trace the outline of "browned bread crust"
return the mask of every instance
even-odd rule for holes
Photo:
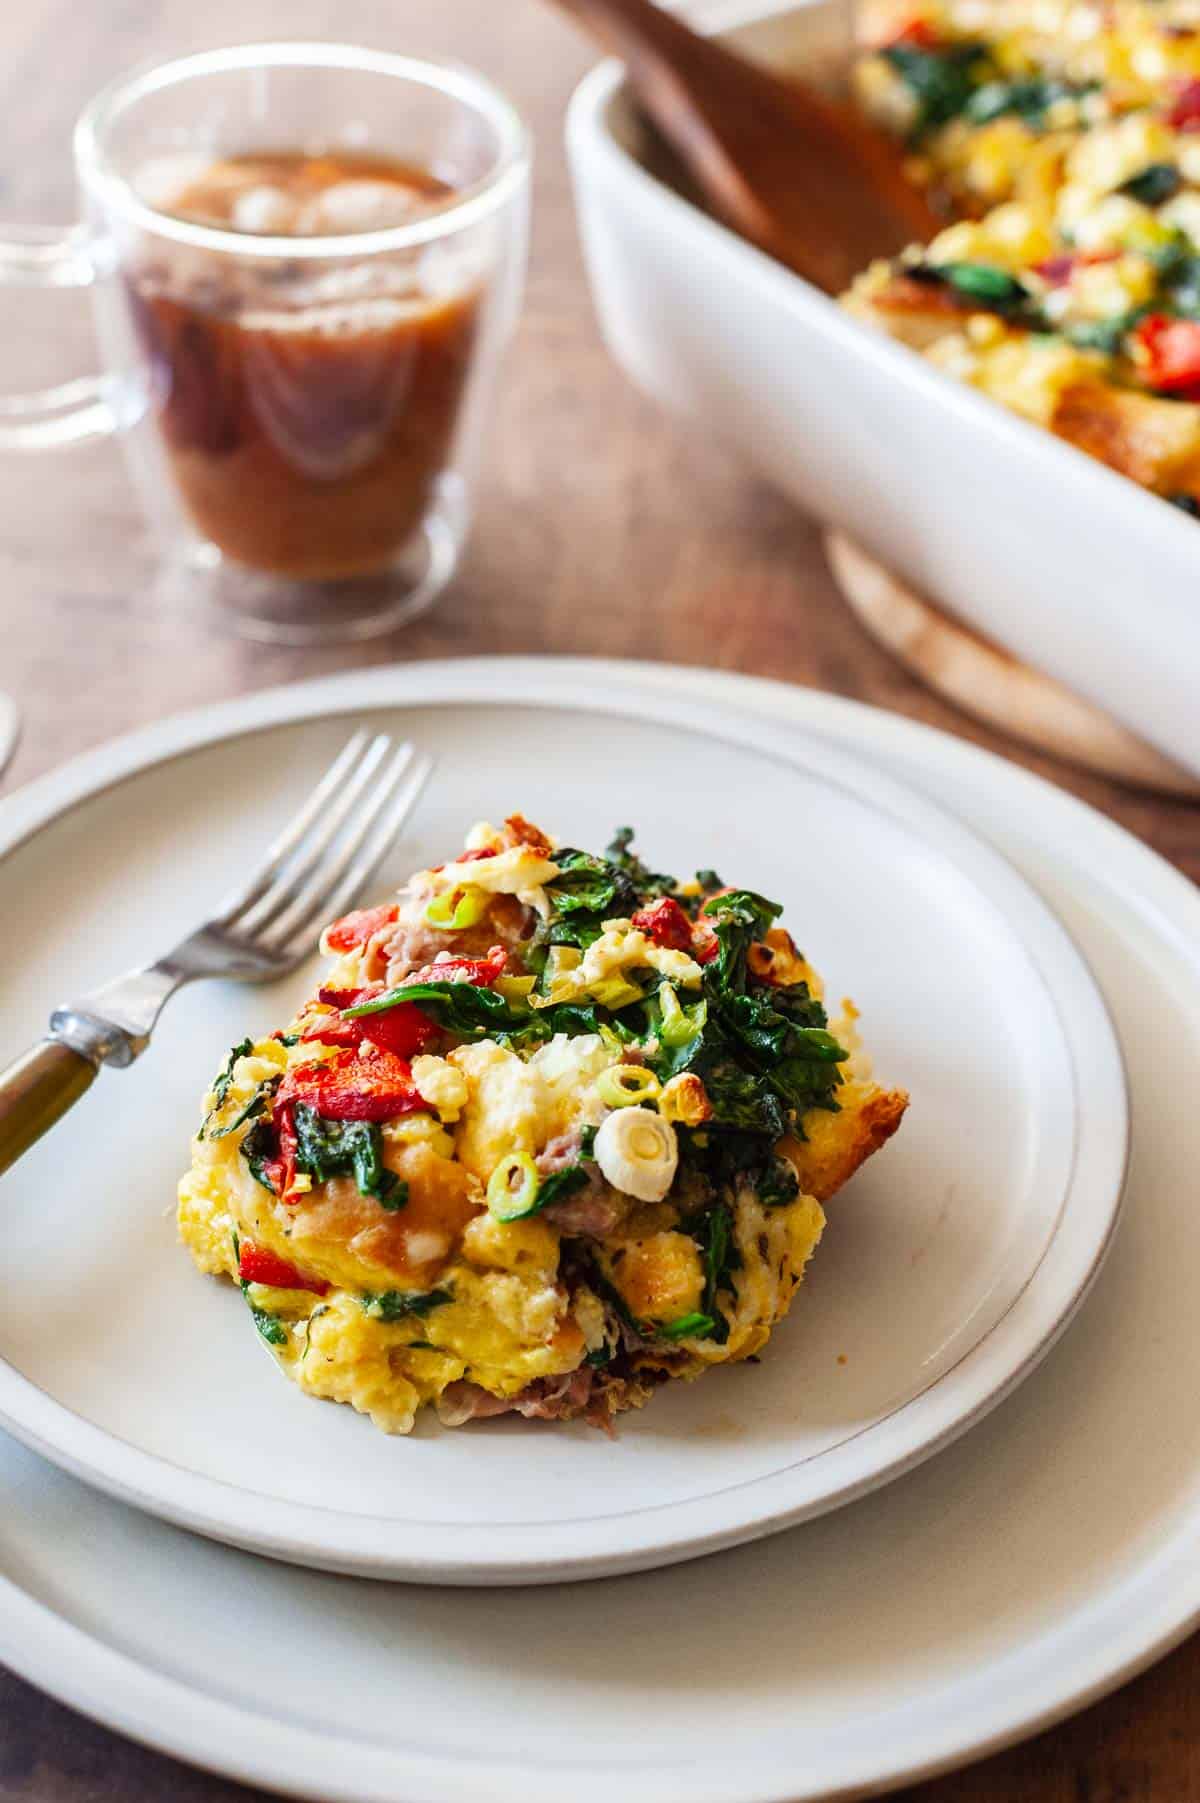
[[[910,1100],[905,1090],[883,1090],[874,1085],[848,1085],[838,1114],[810,1114],[805,1123],[808,1137],[803,1141],[788,1138],[781,1147],[797,1169],[802,1190],[823,1203],[829,1200],[897,1130]]]
[[[1188,487],[1200,461],[1200,407],[1098,383],[1077,383],[1063,390],[1051,422],[1053,432],[1143,486],[1162,490]]]

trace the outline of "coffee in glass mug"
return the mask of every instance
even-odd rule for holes
[[[114,85],[86,110],[75,137],[86,224],[42,251],[42,279],[90,285],[108,371],[63,406],[61,390],[27,400],[19,425],[0,429],[0,444],[68,442],[93,432],[120,429],[144,503],[181,583],[248,635],[296,643],[383,631],[426,607],[453,571],[467,531],[482,425],[501,347],[515,316],[526,254],[528,143],[517,115],[489,85],[464,70],[335,45],[250,45],[182,59]]]

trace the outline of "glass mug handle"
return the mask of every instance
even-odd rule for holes
[[[0,397],[0,450],[33,451],[56,448],[114,432],[119,422],[113,399],[115,383],[105,376],[88,376],[26,394]],[[85,288],[98,279],[94,237],[80,224],[68,228],[0,227],[0,285],[39,288]]]

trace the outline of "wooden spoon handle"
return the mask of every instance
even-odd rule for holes
[[[744,235],[768,249],[773,227],[771,215],[715,128],[705,101],[713,83],[729,86],[726,67],[729,54],[648,0],[555,0],[560,9],[573,16],[605,50],[621,59],[642,107],[685,162],[715,211]],[[761,73],[746,61],[735,72],[739,112],[743,88],[757,85]]]
[[[874,256],[892,253],[911,240],[930,236],[939,224],[923,194],[905,175],[902,150],[861,120],[854,108],[791,76],[786,80],[731,50],[717,38],[703,36],[650,0],[556,0],[557,5],[625,63],[630,83],[644,110],[680,157],[716,215],[756,245],[828,292],[839,292]]]

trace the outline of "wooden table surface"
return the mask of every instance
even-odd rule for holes
[[[832,587],[813,525],[705,438],[669,421],[631,391],[602,349],[585,290],[560,140],[564,103],[590,56],[542,0],[211,0],[201,10],[178,0],[33,0],[0,11],[0,93],[3,99],[0,213],[12,220],[63,221],[71,216],[68,127],[95,86],[135,61],[202,45],[277,36],[335,36],[473,61],[512,92],[534,123],[538,144],[533,265],[523,325],[506,373],[476,531],[458,579],[426,622],[364,650],[273,651],[210,635],[189,617],[185,599],[162,593],[117,450],[103,444],[4,463],[0,499],[0,679],[23,703],[26,733],[7,781],[23,781],[123,729],[234,693],[360,664],[474,653],[574,653],[684,661],[765,674],[868,700],[1006,752],[1107,812],[1200,879],[1200,819],[1194,807],[1142,798],[1027,755],[973,725],[919,688],[864,637]],[[1200,1797],[1200,1757],[1192,1750],[1200,1645],[1194,1640],[1136,1682],[1057,1730],[962,1773],[904,1794],[919,1803],[1179,1803]],[[214,1803],[251,1793],[178,1766],[90,1724],[0,1670],[0,1799],[36,1803]],[[93,356],[86,308],[77,295],[0,295],[0,389],[85,372]]]

